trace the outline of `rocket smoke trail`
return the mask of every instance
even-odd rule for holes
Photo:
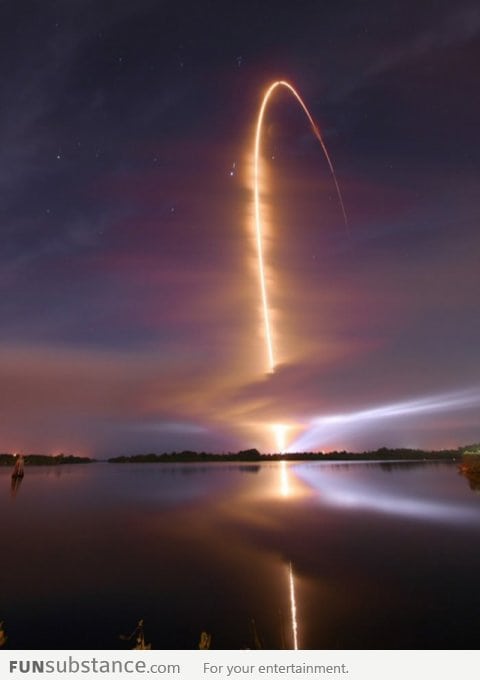
[[[268,372],[273,373],[276,365],[273,346],[265,272],[263,248],[263,232],[261,215],[260,184],[260,154],[263,123],[265,111],[270,98],[274,91],[279,87],[283,87],[293,94],[307,116],[314,135],[320,143],[331,173],[334,182],[345,224],[348,230],[348,221],[341,193],[333,165],[319,129],[312,117],[306,105],[294,87],[286,81],[275,81],[268,88],[264,95],[258,116],[256,128],[254,150],[254,207],[256,240],[261,296],[265,333],[265,337],[268,359]]]

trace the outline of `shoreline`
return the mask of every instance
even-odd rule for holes
[[[121,464],[134,463],[170,464],[175,463],[257,463],[287,461],[294,462],[298,461],[343,462],[455,462],[480,462],[480,449],[476,445],[455,449],[428,451],[412,449],[390,449],[383,447],[374,451],[352,452],[345,451],[280,453],[262,454],[256,448],[234,453],[225,453],[219,454],[190,451],[138,454],[127,456],[118,456],[105,459],[61,455],[53,456],[34,454],[23,456],[25,466],[53,466],[101,463]],[[0,458],[0,467],[13,467],[17,458],[14,454],[1,453]]]

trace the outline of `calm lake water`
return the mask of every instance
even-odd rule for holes
[[[0,470],[1,555],[0,566],[0,620],[4,620],[9,649],[41,648],[104,649],[132,647],[118,637],[133,630],[140,617],[145,620],[145,638],[155,649],[196,648],[202,629],[212,633],[212,648],[253,648],[252,618],[264,648],[293,648],[296,635],[299,648],[477,648],[480,637],[480,495],[469,488],[468,482],[452,464],[282,463],[259,464],[100,464],[51,468],[27,468],[24,480],[14,495],[10,487],[10,470]]]

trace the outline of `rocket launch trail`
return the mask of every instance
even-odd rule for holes
[[[332,162],[319,129],[302,98],[294,87],[286,81],[280,80],[272,83],[265,92],[258,115],[256,127],[254,149],[254,170],[253,183],[254,205],[255,236],[256,244],[262,309],[264,325],[265,339],[268,362],[268,373],[274,373],[276,364],[273,340],[265,272],[265,264],[263,242],[263,231],[260,188],[260,158],[263,124],[266,109],[270,99],[275,90],[281,87],[287,89],[295,98],[305,113],[310,124],[313,133],[319,142],[327,162],[335,185],[346,228],[348,229],[348,222],[343,200]]]

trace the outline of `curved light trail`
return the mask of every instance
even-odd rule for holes
[[[287,89],[297,100],[307,117],[314,135],[320,143],[327,162],[335,185],[345,224],[348,230],[348,222],[342,196],[333,165],[319,129],[312,117],[306,105],[295,88],[286,81],[280,80],[272,83],[264,94],[257,119],[254,149],[254,204],[255,226],[258,266],[262,307],[265,332],[265,338],[268,361],[268,373],[274,373],[276,364],[273,345],[265,271],[263,244],[263,229],[261,213],[260,184],[260,156],[263,122],[267,105],[274,91],[280,87]]]

